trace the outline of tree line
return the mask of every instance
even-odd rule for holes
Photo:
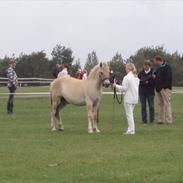
[[[31,77],[52,78],[52,74],[57,64],[69,64],[71,68],[71,76],[75,77],[78,69],[82,67],[81,66],[80,59],[76,59],[74,58],[72,49],[58,44],[53,49],[51,54],[51,58],[48,58],[45,52],[43,51],[34,52],[30,54],[25,54],[23,53],[16,57],[17,65],[16,72],[19,77]],[[118,80],[121,81],[125,74],[125,70],[124,65],[128,62],[133,62],[136,66],[139,72],[142,68],[144,60],[150,59],[152,62],[154,57],[158,55],[162,57],[167,63],[171,65],[173,73],[173,82],[174,86],[183,86],[183,54],[176,52],[172,53],[168,53],[163,46],[158,46],[156,47],[144,47],[139,49],[132,55],[128,59],[124,59],[121,54],[117,52],[111,59],[112,60],[107,61],[110,67],[110,69],[114,71]],[[84,68],[88,73],[95,65],[99,63],[99,60],[95,51],[88,54],[85,63]],[[0,77],[5,77],[6,73],[6,68],[7,70],[9,60],[13,58],[5,56],[4,58],[0,58]]]

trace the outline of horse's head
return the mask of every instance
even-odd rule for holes
[[[110,70],[108,64],[100,62],[102,63],[99,64],[100,70],[99,76],[102,82],[105,87],[109,87],[110,83],[109,79],[110,75]]]

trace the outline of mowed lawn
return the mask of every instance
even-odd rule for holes
[[[67,106],[62,112],[62,117],[65,127],[65,132],[51,132],[49,128],[50,126],[50,111],[49,98],[15,98],[15,115],[9,117],[6,113],[6,98],[0,98],[0,183],[183,183],[183,115],[182,111],[183,98],[183,94],[174,94],[172,101],[174,120],[173,126],[163,125],[156,125],[158,124],[143,126],[141,123],[139,106],[135,108],[136,130],[136,135],[132,136],[124,136],[122,133],[127,129],[125,114],[122,105],[113,104],[113,95],[103,96],[102,103],[100,110],[100,121],[99,126],[102,131],[102,134],[87,134],[87,119],[85,107]],[[156,108],[156,117],[157,115],[157,106]]]

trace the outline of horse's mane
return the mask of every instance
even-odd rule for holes
[[[99,65],[97,65],[93,67],[90,72],[88,78],[90,79],[94,79],[97,75],[98,77]]]

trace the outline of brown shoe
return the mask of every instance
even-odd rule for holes
[[[161,125],[165,123],[162,122],[158,122],[157,124]]]

